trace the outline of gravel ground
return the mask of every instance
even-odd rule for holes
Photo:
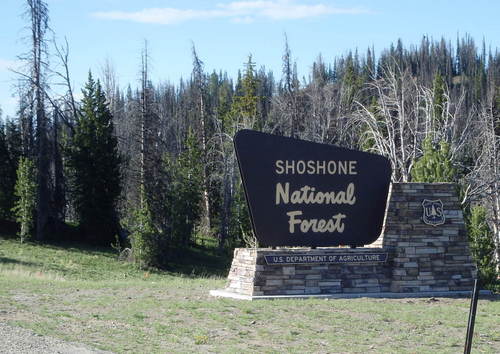
[[[33,353],[42,354],[62,353],[67,354],[92,354],[96,353],[100,354],[111,353],[90,348],[81,344],[75,343],[69,343],[55,338],[37,335],[31,331],[22,328],[9,326],[1,322],[0,323],[0,354],[29,354]]]

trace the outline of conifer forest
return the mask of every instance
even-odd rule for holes
[[[451,38],[433,39],[424,35],[417,46],[408,46],[398,39],[376,55],[374,48],[358,48],[333,58],[318,56],[307,73],[298,73],[292,50],[284,35],[281,72],[270,72],[250,54],[236,77],[230,77],[224,70],[209,72],[205,70],[202,53],[192,46],[192,72],[189,78],[172,83],[150,75],[150,50],[155,44],[144,41],[137,65],[139,80],[124,84],[109,61],[100,72],[90,72],[82,94],[72,84],[70,43],[52,40],[47,4],[41,0],[28,0],[24,17],[30,32],[25,53],[19,53],[24,65],[18,73],[19,82],[15,93],[20,105],[15,116],[2,116],[0,123],[0,228],[15,230],[22,240],[70,239],[88,243],[130,249],[130,258],[142,266],[161,267],[178,250],[190,247],[212,247],[221,252],[230,252],[235,247],[255,245],[232,139],[238,130],[245,128],[380,154],[391,160],[393,182],[456,182],[467,225],[472,252],[485,283],[493,283],[499,274],[500,250],[500,52],[466,35]]]

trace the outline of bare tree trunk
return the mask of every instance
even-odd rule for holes
[[[46,64],[41,57],[45,55],[44,45],[45,46],[44,36],[48,26],[48,12],[46,4],[40,0],[28,0],[28,7],[31,24],[31,33],[32,45],[31,62],[32,68],[31,77],[34,94],[36,121],[36,142],[37,164],[37,207],[36,240],[43,240],[46,236],[48,222],[50,214],[50,204],[49,202],[50,194],[49,160],[48,151],[47,118],[44,105],[44,89],[43,69]]]
[[[209,188],[209,182],[207,170],[207,158],[208,154],[207,141],[207,118],[204,99],[205,89],[205,85],[203,75],[203,62],[198,57],[194,45],[192,46],[193,63],[193,83],[195,87],[199,107],[198,108],[200,116],[199,125],[200,123],[200,136],[204,161],[202,170],[203,176],[203,183],[202,202],[203,206],[202,225],[206,233],[210,232],[211,226],[210,213]]]
[[[25,92],[21,89],[19,90],[20,102],[20,112],[19,110],[21,127],[22,149],[23,155],[31,157],[34,155],[34,144],[35,146],[34,137],[33,112],[33,97],[32,99],[33,93],[30,86],[29,92]]]
[[[207,165],[205,162],[202,169],[204,185],[202,199],[203,204],[204,208],[203,219],[203,225],[207,231],[205,232],[210,232],[211,225],[210,214],[209,193],[208,195],[209,186],[209,182],[207,174]],[[207,157],[207,146],[206,137],[207,133],[205,119],[205,108],[203,100],[203,95],[200,89],[200,121],[201,127],[202,149],[204,158],[206,163]]]
[[[490,153],[489,164],[491,167],[491,179],[493,183],[491,184],[489,196],[491,207],[491,223],[493,231],[493,239],[495,247],[495,252],[494,256],[496,263],[497,274],[500,274],[500,172],[499,168],[500,161],[499,157],[500,137],[496,135],[495,127],[500,125],[499,119],[494,114],[492,106],[493,106],[493,102],[491,102],[488,116],[488,138],[487,144],[489,147]]]
[[[147,135],[147,128],[149,119],[149,107],[148,84],[148,54],[147,41],[144,42],[144,47],[141,59],[141,114],[140,129],[141,133],[140,138],[140,178],[139,182],[140,196],[140,207],[144,208],[145,198],[148,192],[149,192],[146,185],[146,149],[148,148]]]
[[[50,213],[49,210],[50,207],[49,202],[50,195],[49,182],[49,169],[48,142],[45,112],[42,99],[40,96],[39,90],[37,90],[36,98],[37,102],[37,132],[36,136],[37,138],[37,215],[36,238],[37,240],[41,240],[45,239],[46,233],[46,229]]]
[[[57,110],[54,113],[54,122],[53,126],[54,131],[53,136],[54,173],[54,217],[58,222],[63,222],[65,219],[65,208],[66,204],[65,193],[65,185],[63,167],[63,163],[61,154],[59,146],[59,120],[58,118],[60,114]]]

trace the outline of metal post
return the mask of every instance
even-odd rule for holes
[[[474,283],[474,287],[471,300],[469,315],[467,331],[466,340],[464,350],[464,354],[470,354],[471,350],[473,336],[474,328],[476,313],[478,299],[479,295],[478,280],[476,279]]]

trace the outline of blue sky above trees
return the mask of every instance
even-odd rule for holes
[[[401,37],[405,45],[418,45],[423,34],[438,40],[443,36],[454,44],[457,36],[468,33],[479,43],[485,38],[487,49],[500,47],[500,28],[497,17],[500,12],[500,2],[479,0],[475,1],[393,1],[347,0],[339,1],[317,0],[212,1],[124,0],[48,0],[50,25],[59,44],[67,37],[70,47],[70,68],[72,81],[79,92],[87,77],[90,68],[98,77],[107,58],[113,63],[120,85],[137,84],[139,78],[140,54],[144,39],[148,40],[152,66],[152,76],[155,81],[166,80],[177,82],[181,77],[188,78],[192,68],[190,46],[194,43],[207,71],[222,70],[234,77],[251,52],[258,67],[264,66],[275,73],[277,79],[281,74],[281,58],[284,46],[284,32],[287,34],[293,57],[297,62],[300,77],[307,76],[314,59],[321,53],[326,62],[331,62],[333,58],[356,48],[362,53],[373,44],[376,54]],[[23,40],[28,34],[24,28],[28,24],[21,16],[24,10],[24,0],[2,0],[0,7],[0,106],[6,115],[14,115],[17,103],[12,95],[17,76],[7,70],[18,66],[17,57],[29,49],[29,43]],[[57,70],[56,58],[51,57],[51,66]]]

